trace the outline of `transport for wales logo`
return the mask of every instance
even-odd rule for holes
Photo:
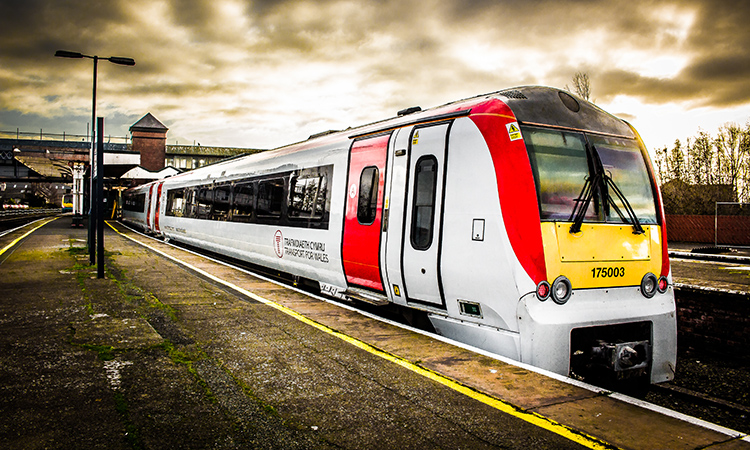
[[[277,230],[274,236],[274,248],[276,255],[280,258],[282,258],[284,253],[284,242],[282,232],[279,230]]]

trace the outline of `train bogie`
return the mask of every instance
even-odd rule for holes
[[[562,374],[588,378],[603,372],[617,379],[644,376],[656,383],[673,377],[676,350],[675,311],[658,189],[643,145],[630,125],[557,89],[534,87],[510,90],[458,102],[427,111],[412,109],[396,118],[275,150],[227,161],[127,191],[123,219],[165,237],[255,264],[319,286],[322,293],[339,298],[395,305],[403,311],[421,311],[439,333],[496,353]]]

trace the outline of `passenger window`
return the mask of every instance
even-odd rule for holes
[[[360,177],[357,216],[358,222],[363,225],[370,225],[374,223],[377,212],[377,206],[379,182],[379,173],[378,168],[374,166],[370,166],[363,169]]]
[[[433,237],[434,215],[436,195],[437,179],[437,159],[433,156],[423,156],[417,162],[415,168],[414,197],[412,213],[411,236],[411,243],[413,248],[417,250],[427,250],[431,245]]]
[[[316,176],[314,177],[293,177],[291,182],[292,186],[288,214],[290,218],[309,219],[322,219],[325,207],[326,191],[326,178],[322,176]]]
[[[233,208],[232,221],[241,222],[251,222],[254,210],[255,196],[255,183],[249,182],[251,183],[242,183],[234,186],[233,195]]]
[[[213,220],[218,220],[223,221],[227,220],[227,216],[230,208],[230,185],[219,185],[214,190],[214,200],[211,218]]]
[[[168,191],[167,196],[168,199],[166,211],[168,216],[182,217],[184,210],[184,197],[183,199],[184,189],[176,189]]]
[[[213,201],[213,190],[209,187],[201,187],[198,192],[197,205],[197,210],[196,217],[200,219],[210,219],[210,213]]]
[[[259,216],[272,217],[281,217],[282,205],[284,198],[284,180],[281,178],[274,178],[276,179],[267,180],[259,182],[258,188],[257,213]]]

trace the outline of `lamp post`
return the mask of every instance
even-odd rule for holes
[[[62,50],[57,50],[54,57],[79,59],[86,58],[93,59],[93,82],[91,134],[90,165],[91,169],[90,180],[90,205],[88,227],[88,245],[91,265],[96,264],[96,222],[95,217],[98,210],[104,206],[99,204],[103,199],[97,198],[96,191],[94,187],[94,174],[96,166],[95,158],[96,154],[95,148],[96,144],[95,136],[96,116],[96,99],[97,77],[97,68],[99,59],[105,60],[115,64],[130,66],[136,65],[134,59],[126,57],[111,57],[105,58],[97,56],[86,55],[79,52],[74,52]],[[96,176],[104,176],[97,172]],[[100,254],[100,259],[104,256]]]

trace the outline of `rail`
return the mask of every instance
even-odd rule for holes
[[[57,214],[61,213],[61,208],[37,208],[33,209],[0,209],[0,220],[8,219],[31,216],[40,215],[46,215]]]

